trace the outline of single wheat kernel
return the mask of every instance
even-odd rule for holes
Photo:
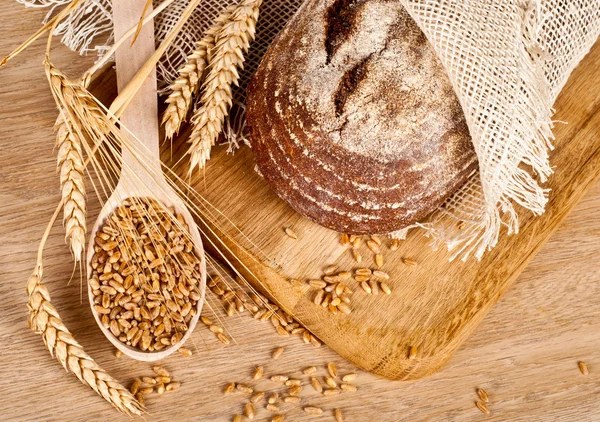
[[[326,396],[335,396],[339,394],[340,394],[341,391],[337,388],[329,388],[331,389],[326,389],[323,391],[323,395]]]
[[[300,386],[301,384],[301,380],[297,379],[288,379],[285,383],[285,385],[289,387],[296,386]]]
[[[242,415],[241,415],[238,414],[233,417],[232,422],[242,422],[243,418]]]
[[[283,337],[289,337],[290,333],[283,327],[280,325],[276,327],[276,330],[279,335]]]
[[[236,388],[235,383],[231,382],[232,383],[227,384],[225,388],[224,389],[224,394],[228,394],[232,393],[235,389]]]
[[[298,237],[295,231],[289,227],[286,227],[285,230],[284,230],[287,236],[293,239],[297,239]]]
[[[130,391],[132,395],[136,395],[138,393],[142,383],[141,382],[139,379],[135,379],[131,386],[130,387]]]
[[[365,281],[364,281],[360,283],[361,288],[368,294],[371,294],[372,292],[372,290],[369,284]]]
[[[155,366],[152,368],[156,375],[163,376],[169,377],[170,375],[169,371],[164,368],[165,367],[159,366]]]
[[[375,254],[380,254],[381,251],[380,248],[378,244],[372,240],[369,240],[366,242],[369,249]]]
[[[116,358],[118,358],[122,356],[122,351],[119,349],[115,349],[115,350],[114,354]]]
[[[369,268],[360,268],[355,270],[355,275],[362,276],[369,276],[373,273],[372,272]]]
[[[350,279],[350,278],[352,275],[353,274],[349,271],[342,271],[337,273],[337,277],[339,277],[342,281]]]
[[[378,270],[374,270],[372,275],[376,278],[386,281],[390,278],[389,274],[383,271]]]
[[[373,235],[372,236],[371,234],[370,239],[374,242],[379,246],[383,245],[382,244],[382,242],[379,236]]]
[[[283,383],[289,379],[290,378],[284,375],[275,375],[270,378],[271,380],[272,381],[278,383]]]
[[[584,375],[588,375],[589,373],[589,371],[587,366],[584,361],[580,361],[578,364],[579,369],[582,374]]]
[[[283,399],[283,401],[286,403],[300,403],[301,399],[299,396],[288,396]]]
[[[168,391],[172,391],[177,389],[182,385],[178,382],[172,382],[166,385],[166,390]]]
[[[273,404],[277,403],[279,396],[279,394],[278,393],[274,393],[269,396],[268,401],[269,404]]]
[[[310,335],[310,342],[316,347],[320,347],[322,344],[320,340],[316,337],[314,335]]]
[[[285,416],[283,415],[275,415],[271,420],[271,422],[283,422],[285,420]]]
[[[361,263],[362,261],[362,257],[356,249],[352,249],[351,251],[352,251],[353,258],[357,263]]]
[[[156,376],[155,379],[157,383],[161,383],[166,384],[171,382],[171,381],[170,377],[164,376]]]
[[[255,413],[254,406],[251,404],[253,403],[247,403],[245,406],[245,413],[247,418],[250,419],[254,419],[254,411]]]
[[[189,357],[193,355],[192,351],[191,350],[184,347],[180,347],[178,350],[179,353],[184,356]]]
[[[317,372],[317,368],[315,366],[311,366],[304,369],[303,372],[306,375],[311,375],[316,373]]]
[[[145,406],[145,401],[142,394],[138,392],[135,395],[136,400],[140,403],[141,406]]]
[[[327,282],[326,282],[322,280],[310,280],[308,284],[312,287],[316,288],[321,289],[325,288],[327,286]]]
[[[322,393],[323,389],[321,382],[316,378],[315,377],[311,377],[311,384],[315,391],[319,392],[317,393]]]
[[[417,347],[413,346],[412,345],[409,349],[409,351],[408,358],[411,360],[415,359],[417,355],[418,350]]]
[[[361,239],[361,238],[357,236],[350,242],[352,243],[352,247],[356,249],[360,247]]]
[[[330,306],[330,311],[332,307],[333,309],[334,311],[335,309],[335,307],[339,305],[341,303],[341,299],[338,297],[332,300],[329,306]]]
[[[142,379],[141,379],[144,384],[151,386],[157,384],[157,382],[154,378],[150,377],[142,377]]]
[[[337,384],[333,378],[329,376],[326,376],[325,379],[326,384],[330,387],[332,388],[336,388],[337,386]]]
[[[154,390],[154,388],[152,387],[144,387],[139,389],[139,393],[143,395],[147,395],[153,392]]]
[[[327,368],[328,372],[333,378],[337,377],[338,374],[337,369],[334,363],[328,363]]]
[[[348,246],[350,244],[349,237],[348,235],[344,233],[344,234],[341,235],[341,237],[340,241],[343,246]]]
[[[305,413],[315,415],[319,415],[323,413],[323,411],[321,408],[313,406],[307,406],[303,408],[303,409]]]
[[[156,387],[156,390],[157,394],[162,395],[166,390],[165,385],[163,383],[159,383]]]
[[[224,344],[230,344],[230,340],[226,335],[222,333],[218,333],[217,336],[218,339]]]
[[[479,397],[484,403],[488,403],[489,402],[489,398],[487,392],[482,388],[480,388],[476,390]]]
[[[373,280],[370,280],[369,282],[369,286],[372,294],[374,295],[378,295],[379,293],[379,289],[377,281]]]
[[[383,266],[384,262],[384,258],[382,254],[377,254],[375,257],[375,262],[377,266],[377,267],[381,268]]]
[[[355,373],[350,373],[344,376],[343,375],[342,381],[348,383],[346,382],[350,382],[356,379],[357,378],[357,374]]]
[[[250,387],[244,384],[237,384],[236,387],[237,390],[245,394],[251,394],[253,393],[253,389]]]
[[[290,387],[289,394],[291,396],[299,396],[303,388],[300,386],[295,386],[291,388]]]
[[[379,288],[386,294],[389,295],[391,294],[391,290],[389,286],[384,282],[380,282]]]
[[[351,384],[341,384],[340,387],[342,391],[351,392],[356,392],[358,388],[355,386]]]
[[[390,249],[391,251],[395,251],[399,249],[400,243],[401,242],[397,239],[393,239],[391,245],[390,244]]]
[[[416,266],[418,262],[411,258],[403,258],[402,261],[405,265],[412,266]]]
[[[345,303],[343,302],[338,305],[338,309],[342,312],[347,315],[351,313],[352,311],[350,307]]]
[[[256,380],[260,379],[262,377],[264,370],[263,366],[258,366],[255,370],[254,374],[253,375],[253,379]]]
[[[279,347],[275,349],[272,354],[272,358],[276,360],[280,358],[283,353],[284,349],[284,347]]]
[[[318,290],[313,300],[313,302],[317,305],[321,305],[323,301],[323,299],[325,292],[322,290]]]
[[[479,400],[476,404],[478,409],[483,413],[486,414],[490,414],[490,411],[486,404],[480,401]]]
[[[219,333],[223,333],[223,328],[217,325],[210,325],[209,327],[210,331],[216,334]]]
[[[334,411],[334,415],[336,422],[344,422],[343,414],[342,413],[341,409],[337,408]]]
[[[273,413],[278,413],[279,411],[279,407],[274,404],[267,404],[266,407],[267,410]]]
[[[335,273],[337,271],[338,267],[335,265],[329,265],[331,266],[327,266],[323,271],[324,275],[331,275]]]
[[[257,392],[250,399],[253,404],[255,404],[263,400],[265,396],[265,393],[263,392]]]

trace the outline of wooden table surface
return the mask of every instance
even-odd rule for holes
[[[304,405],[313,404],[326,409],[322,416],[306,416],[297,405],[282,405],[287,414],[286,421],[333,420],[332,408],[342,408],[347,421],[466,421],[477,420],[520,421],[600,421],[600,184],[595,185],[472,336],[441,371],[425,379],[411,382],[392,382],[360,372],[356,383],[360,391],[329,398],[317,398],[307,386],[302,393]],[[66,371],[47,352],[40,338],[27,328],[25,283],[33,268],[39,239],[59,199],[52,126],[57,113],[42,70],[43,42],[39,42],[0,71],[0,305],[0,338],[5,347],[0,356],[0,419],[4,421],[128,421]],[[262,391],[277,391],[271,381],[251,382],[254,366],[264,364],[266,376],[280,373],[300,375],[304,366],[317,365],[324,376],[323,365],[333,360],[342,374],[355,369],[327,348],[305,345],[298,337],[282,338],[276,335],[270,323],[260,323],[246,316],[225,319],[225,327],[236,341],[225,347],[207,330],[200,326],[192,336],[193,357],[172,356],[163,363],[182,384],[180,390],[147,399],[150,421],[229,421],[248,400],[240,393],[223,396],[222,389],[228,381],[246,382]],[[62,228],[57,224],[46,248],[45,279],[62,318],[84,347],[110,373],[127,385],[136,377],[151,374],[150,365],[112,356],[113,349],[95,324],[77,276],[69,283],[73,263],[64,242]],[[36,29],[45,12],[25,9],[20,4],[6,0],[0,20],[0,56],[5,54]],[[94,57],[80,58],[56,43],[52,54],[55,64],[75,77],[88,67]],[[484,416],[475,406],[477,386],[485,388],[490,395],[492,416]],[[284,357],[276,361],[270,359],[271,349],[285,345]],[[270,420],[263,404],[258,407],[256,420]],[[581,359],[587,363],[590,373],[584,377],[576,366]],[[91,194],[90,223],[100,208]]]

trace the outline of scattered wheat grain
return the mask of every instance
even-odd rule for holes
[[[402,261],[405,265],[411,266],[415,266],[417,265],[417,261],[411,258],[403,258]]]
[[[338,374],[337,369],[334,363],[330,362],[332,363],[328,363],[327,367],[328,373],[329,373],[331,377],[336,378]]]
[[[255,404],[263,400],[265,396],[265,393],[263,392],[257,392],[250,399],[253,404]]]
[[[319,415],[323,413],[323,411],[321,408],[313,406],[307,406],[303,408],[303,409],[305,413],[313,415]]]
[[[253,404],[251,403],[247,403],[245,406],[245,414],[248,419],[254,419],[255,414],[255,410]]]
[[[298,237],[296,233],[292,228],[288,227],[287,226],[284,230],[287,236],[292,239],[297,239]]]
[[[476,404],[477,408],[483,413],[486,414],[490,414],[490,411],[486,404],[480,401],[479,400]]]
[[[323,389],[321,382],[316,378],[315,377],[311,377],[311,384],[315,391],[319,392],[317,393],[322,393]]]

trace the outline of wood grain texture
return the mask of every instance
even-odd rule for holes
[[[475,406],[475,387],[485,387],[490,395],[492,415],[484,420],[505,421],[596,421],[600,419],[597,397],[600,392],[600,226],[600,185],[595,184],[481,324],[479,329],[459,349],[442,370],[421,380],[398,383],[362,373],[357,381],[359,393],[312,401],[329,409],[319,420],[333,420],[330,409],[336,406],[344,409],[348,421],[468,421],[484,419]],[[0,407],[4,421],[32,421],[131,420],[118,414],[92,391],[84,387],[49,356],[39,338],[27,328],[25,282],[33,267],[38,240],[59,198],[52,127],[57,113],[43,75],[41,42],[0,71],[0,119],[3,125],[0,140],[0,335],[4,349],[0,356]],[[327,347],[316,349],[295,338],[277,338],[271,325],[244,318],[228,318],[224,324],[238,343],[223,347],[207,330],[197,329],[191,339],[198,349],[192,358],[172,356],[163,363],[182,384],[181,391],[149,399],[150,421],[228,421],[243,408],[243,398],[238,394],[225,397],[220,392],[226,382],[249,379],[255,365],[264,363],[268,374],[296,371],[307,365],[335,361],[343,374],[352,368]],[[46,253],[46,278],[54,301],[69,328],[97,361],[125,384],[150,372],[150,365],[112,356],[113,346],[101,335],[83,298],[78,280],[68,283],[73,268],[61,227],[54,229]],[[577,72],[587,85],[578,88],[573,78],[558,104],[556,119],[571,122],[557,129],[570,136],[594,136],[597,125],[591,117],[586,124],[577,116],[591,116],[599,103],[591,100],[594,78],[585,73],[598,64],[588,59]],[[5,53],[36,29],[45,12],[26,10],[15,2],[7,2],[1,21],[0,52]],[[79,59],[58,45],[54,50],[54,61],[59,68],[68,68],[71,75],[81,74],[94,58]],[[275,363],[268,359],[271,349],[285,344],[285,355]],[[316,419],[291,409],[287,421],[308,421]],[[586,360],[591,373],[585,378],[577,369],[577,360]],[[100,208],[93,197],[90,206],[90,223]],[[265,420],[269,414],[261,407],[256,419]],[[233,212],[237,205],[231,204],[222,211]],[[250,196],[257,186],[239,194]],[[272,388],[269,382],[260,382],[261,388]]]

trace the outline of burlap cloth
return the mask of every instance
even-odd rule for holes
[[[495,246],[502,226],[506,226],[509,233],[518,233],[519,223],[515,207],[520,206],[536,214],[544,213],[548,192],[543,186],[552,173],[548,155],[552,147],[552,105],[571,72],[589,50],[600,34],[600,0],[397,0],[402,2],[434,47],[445,67],[463,108],[479,161],[480,170],[434,214],[418,225],[439,245],[446,245],[456,257],[466,258],[471,255],[480,258],[485,251]],[[95,51],[101,54],[112,41],[111,0],[85,0],[71,17],[57,29],[65,44],[83,54]],[[235,98],[238,104],[243,105],[246,85],[270,42],[300,6],[302,0],[264,0],[259,21],[257,38],[250,51]],[[170,82],[193,45],[222,9],[235,0],[204,0],[159,65],[159,78],[163,87]],[[161,40],[173,24],[188,0],[177,0],[157,17],[156,29],[157,41]],[[16,0],[29,6],[54,7],[66,4],[68,0]],[[231,129],[230,125],[228,135],[232,149],[239,144],[239,139]],[[235,112],[234,118],[243,120],[243,113]],[[397,236],[406,235],[404,229]]]

